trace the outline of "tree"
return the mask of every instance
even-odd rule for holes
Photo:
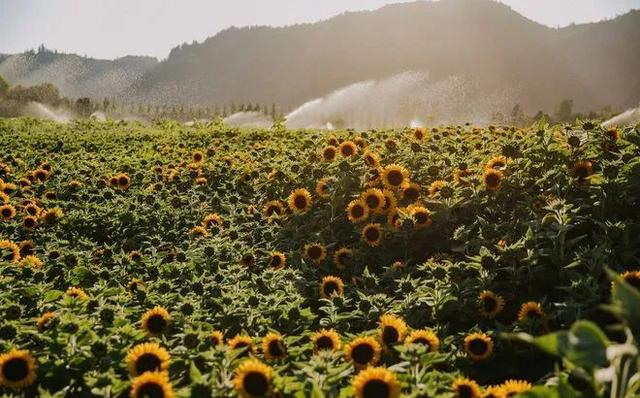
[[[0,77],[0,97],[6,97],[7,93],[8,94],[10,87],[9,83],[1,76]]]
[[[559,122],[565,122],[571,120],[573,112],[573,100],[569,99],[564,99],[560,104],[558,110],[554,116],[555,120]]]

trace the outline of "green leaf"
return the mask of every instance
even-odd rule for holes
[[[64,292],[59,290],[48,290],[43,299],[43,304],[49,303],[57,300],[61,297],[63,296]]]
[[[615,283],[614,287],[612,290],[613,300],[614,304],[620,308],[622,317],[626,320],[633,334],[637,341],[640,341],[640,311],[637,310],[640,308],[640,292],[624,281],[624,279],[612,271],[607,269],[609,275]]]
[[[202,375],[201,373],[195,364],[196,363],[191,362],[190,367],[190,378],[193,383],[201,383],[202,381]]]
[[[517,395],[517,397],[522,398],[561,398],[559,391],[555,388],[543,386],[537,386],[532,389],[526,392]]]
[[[568,334],[569,351],[567,357],[571,362],[588,369],[592,369],[606,366],[608,362],[606,354],[606,350],[609,343],[608,339],[599,327],[590,321],[578,321],[573,324]]]

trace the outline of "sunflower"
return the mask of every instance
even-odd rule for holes
[[[467,355],[474,361],[482,361],[488,359],[492,354],[494,345],[493,341],[491,337],[484,333],[474,333],[467,335],[464,339],[464,348]]]
[[[244,361],[236,370],[236,374],[234,378],[234,383],[235,389],[242,398],[255,398],[267,396],[271,388],[272,368],[255,359]]]
[[[322,244],[318,243],[312,243],[304,246],[304,256],[311,261],[318,264],[324,260],[326,256],[326,248]]]
[[[376,188],[370,188],[360,195],[360,200],[365,203],[369,211],[369,212],[378,213],[378,214],[382,212],[382,209],[385,204],[385,197],[381,190]]]
[[[311,337],[315,353],[323,350],[327,350],[336,351],[340,349],[341,344],[340,337],[337,332],[333,329],[324,329],[320,331],[315,333]]]
[[[523,303],[520,308],[518,315],[518,319],[521,323],[529,320],[538,319],[544,319],[545,315],[539,302],[531,302]]]
[[[640,271],[627,271],[623,273],[620,276],[626,283],[630,285],[636,289],[640,290]]]
[[[206,237],[210,234],[209,233],[205,227],[200,225],[193,227],[189,232],[189,236],[192,238],[202,238]]]
[[[56,316],[55,312],[46,312],[36,319],[36,324],[38,332],[42,333],[53,325],[53,321]]]
[[[37,256],[33,255],[29,255],[23,258],[22,258],[19,264],[20,266],[27,267],[31,267],[37,269],[38,269],[42,268],[43,264],[42,260],[40,260]]]
[[[132,293],[134,293],[140,290],[144,289],[145,284],[144,283],[141,279],[137,278],[132,278],[128,283],[128,291]]]
[[[442,189],[448,186],[448,185],[447,181],[441,180],[436,180],[430,184],[429,190],[428,190],[430,199],[431,198],[435,198]]]
[[[593,166],[591,162],[586,160],[582,160],[574,163],[574,164],[571,170],[572,177],[575,179],[578,184],[584,184],[588,182],[588,178],[593,174]]]
[[[426,129],[423,127],[417,127],[413,129],[413,137],[417,140],[419,141],[424,139],[426,134]]]
[[[368,366],[376,365],[380,359],[381,347],[377,340],[373,337],[361,337],[357,338],[345,345],[345,356],[348,361],[353,362],[356,368],[365,368]]]
[[[208,184],[207,183],[207,178],[202,176],[198,177],[194,181],[196,185],[200,185],[200,186]]]
[[[479,311],[482,316],[489,319],[492,319],[499,314],[503,310],[504,306],[504,299],[499,295],[489,290],[485,290],[481,292],[478,299]]]
[[[161,371],[167,371],[169,366],[170,356],[166,350],[157,343],[153,342],[139,344],[132,348],[128,353],[126,361],[129,372],[132,377],[138,376],[146,372]]]
[[[357,154],[358,146],[357,148],[356,144],[351,141],[344,141],[339,145],[339,149],[340,153],[343,157],[349,157],[353,156]]]
[[[285,358],[287,355],[286,348],[284,340],[280,334],[272,332],[270,332],[262,339],[262,349],[264,356],[266,360],[271,360]]]
[[[454,380],[452,385],[452,389],[454,393],[456,398],[481,398],[481,390],[479,385],[473,380],[467,378],[459,377]]]
[[[329,190],[328,192],[329,187],[329,183],[330,179],[326,178],[318,179],[315,190],[319,198],[324,199],[330,199],[331,197]]]
[[[165,332],[168,326],[170,321],[170,317],[169,313],[164,307],[157,306],[150,310],[144,313],[141,320],[143,330],[150,336],[157,336]]]
[[[0,190],[0,203],[4,204],[8,204],[10,202],[10,198],[7,194]],[[2,183],[0,183],[0,188],[2,185]]]
[[[27,240],[20,242],[19,248],[19,252],[20,256],[25,256],[30,255],[35,253],[35,245],[32,241],[28,240]]]
[[[117,178],[117,185],[119,189],[125,190],[129,189],[129,188],[131,184],[131,179],[128,175],[124,173],[121,173],[116,176]]]
[[[336,147],[332,145],[328,145],[323,148],[321,152],[322,156],[322,158],[325,162],[329,162],[333,161],[336,157],[337,153],[337,149]]]
[[[19,350],[14,349],[0,355],[0,386],[15,389],[20,389],[29,386],[35,382],[37,365],[35,359],[28,350]]]
[[[36,227],[38,220],[36,217],[32,216],[25,216],[23,219],[23,228],[27,229],[28,230],[32,230]]]
[[[49,177],[49,171],[48,171],[44,169],[37,169],[39,170],[34,170],[32,173],[34,180],[38,180],[38,181],[42,182],[46,181]]]
[[[253,341],[251,337],[247,335],[238,334],[228,341],[227,346],[232,350],[236,350],[246,348],[245,354],[255,354],[255,347]]]
[[[211,342],[212,346],[217,347],[222,346],[224,343],[224,336],[222,332],[217,330],[213,330],[209,335],[209,341]]]
[[[204,156],[203,152],[199,151],[195,151],[192,156],[192,161],[195,163],[199,163],[203,161],[204,160]]]
[[[342,296],[344,291],[344,284],[341,278],[334,276],[325,276],[322,280],[320,287],[320,294],[322,298],[329,298],[335,295]]]
[[[369,246],[374,247],[378,246],[380,244],[382,237],[382,231],[381,224],[377,223],[370,223],[365,226],[362,231],[362,238]]]
[[[373,168],[376,168],[380,166],[380,156],[376,153],[368,150],[363,154],[363,159],[366,165]]]
[[[333,136],[329,136],[327,140],[327,144],[333,146],[337,147],[339,145],[339,141],[338,141],[337,137]]]
[[[472,175],[472,171],[466,168],[464,169],[460,169],[455,172],[453,176],[453,178],[455,185],[462,186],[467,186],[471,184],[471,182],[467,179]]]
[[[515,380],[511,379],[506,381],[501,385],[501,389],[504,397],[512,397],[518,394],[531,390],[533,386],[529,382],[521,380]]]
[[[392,208],[387,214],[387,224],[391,227],[396,230],[400,228],[401,224],[400,214],[397,208]]]
[[[349,265],[353,257],[353,250],[343,247],[335,251],[333,255],[333,261],[337,268],[343,268],[348,265]]]
[[[219,214],[215,213],[211,213],[211,214],[206,215],[202,221],[202,225],[204,228],[219,227],[221,226],[223,221],[221,216]]]
[[[367,204],[361,199],[355,199],[350,202],[347,206],[347,216],[350,222],[356,224],[354,223],[359,223],[364,221],[368,218],[369,214],[369,210]]]
[[[608,130],[605,132],[605,137],[610,140],[613,141],[614,141],[618,140],[620,135],[618,130],[617,128],[613,128]]]
[[[396,344],[404,340],[407,327],[405,321],[401,318],[391,314],[385,314],[380,317],[379,322],[379,330],[382,342],[388,346]]]
[[[432,224],[431,214],[430,210],[425,207],[421,206],[415,206],[411,205],[407,209],[414,221],[414,226],[416,229],[420,229],[428,227]]]
[[[507,157],[501,156],[496,156],[491,159],[486,163],[485,168],[486,169],[491,169],[502,170],[506,168],[508,161]]]
[[[308,211],[311,207],[313,202],[309,191],[303,188],[299,188],[291,192],[290,196],[288,198],[288,204],[290,209],[295,213],[299,213]]]
[[[84,300],[88,298],[88,296],[84,290],[80,288],[74,287],[69,287],[66,292],[65,294],[68,296],[73,298],[77,298],[81,300]]]
[[[483,174],[483,181],[487,190],[496,191],[500,188],[501,182],[503,178],[503,174],[501,171],[491,168],[487,168]]]
[[[262,212],[263,215],[268,218],[273,216],[274,215],[280,216],[284,214],[284,207],[281,201],[277,200],[273,200],[268,202],[264,205]]]
[[[130,397],[133,398],[173,398],[175,395],[172,387],[170,383],[169,377],[167,372],[146,372],[141,375],[134,378],[132,382]]]
[[[407,184],[409,179],[409,174],[408,170],[404,167],[396,164],[392,164],[385,167],[382,172],[382,180],[385,186],[390,189],[396,189],[401,188]]]
[[[270,257],[269,266],[275,269],[279,269],[283,268],[286,264],[286,257],[284,253],[280,252],[273,252]]]
[[[394,373],[382,367],[371,367],[362,371],[355,376],[352,382],[356,398],[399,398],[401,391],[401,387]]]
[[[396,199],[394,195],[394,194],[391,190],[387,189],[383,189],[382,192],[385,199],[385,202],[382,208],[383,212],[388,212],[397,207]]]
[[[421,194],[421,188],[419,184],[415,183],[410,183],[401,189],[401,199],[408,202],[415,202],[420,198]]]
[[[57,223],[64,215],[64,213],[62,209],[58,207],[54,207],[54,208],[41,211],[40,218],[41,219],[48,225],[53,225]]]
[[[485,389],[483,393],[482,398],[504,398],[505,394],[501,386],[490,386],[486,388]]]
[[[9,221],[15,217],[17,212],[14,206],[10,204],[6,204],[1,206],[0,207],[0,217],[5,221]]]
[[[428,352],[438,352],[440,345],[440,341],[436,334],[430,330],[425,329],[421,330],[415,330],[410,333],[405,340],[405,344],[409,345],[412,344],[418,344],[426,346],[428,348]]]

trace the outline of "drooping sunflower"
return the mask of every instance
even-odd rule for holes
[[[470,180],[469,182],[469,177],[473,174],[471,170],[466,168],[462,169],[459,169],[454,173],[453,178],[455,185],[462,186],[467,186],[471,184]]]
[[[355,199],[350,202],[347,206],[347,217],[351,223],[356,224],[354,223],[359,223],[364,221],[368,218],[369,214],[369,210],[367,204],[361,199]]]
[[[142,317],[141,321],[143,330],[150,336],[157,336],[165,332],[170,322],[170,317],[169,313],[165,308],[160,306],[157,306],[152,309],[147,311]]]
[[[508,159],[504,156],[496,156],[491,159],[486,163],[485,168],[485,169],[489,169],[504,170],[506,167],[508,163]]]
[[[68,296],[73,298],[77,298],[81,300],[84,300],[88,298],[88,296],[84,290],[80,288],[74,287],[69,287],[66,292],[65,294]]]
[[[385,204],[385,197],[381,190],[376,188],[370,188],[362,193],[360,197],[361,201],[364,202],[370,212],[378,214],[382,213],[382,209]]]
[[[399,398],[401,391],[401,387],[395,374],[387,369],[382,367],[371,367],[362,371],[355,376],[352,382],[356,398]]]
[[[527,302],[522,304],[518,313],[518,320],[521,322],[537,319],[543,320],[545,318],[545,314],[542,308],[540,303],[531,301],[532,302]]]
[[[489,358],[492,354],[494,345],[493,341],[491,337],[484,333],[471,333],[465,337],[463,342],[465,351],[469,358],[475,361],[483,361]]]
[[[141,375],[134,378],[132,382],[130,397],[133,398],[174,398],[175,395],[167,372],[146,372]]]
[[[312,243],[304,246],[304,257],[315,263],[319,264],[325,259],[326,255],[326,250],[325,246],[319,243]]]
[[[21,350],[14,349],[0,355],[0,386],[13,389],[21,389],[29,386],[35,382],[37,376],[36,375],[37,364],[35,359],[28,350]]]
[[[430,184],[429,190],[429,197],[431,198],[435,198],[442,189],[448,186],[448,185],[447,181],[441,180],[436,180]]]
[[[382,239],[382,229],[381,224],[377,223],[369,223],[363,228],[362,233],[362,237],[365,242],[371,247],[375,247],[379,245]]]
[[[369,150],[366,150],[363,156],[363,159],[366,165],[373,168],[376,168],[380,166],[380,156],[376,153]]]
[[[266,360],[272,360],[284,358],[287,356],[287,352],[283,337],[279,334],[274,332],[270,332],[262,339],[262,351],[264,356]]]
[[[53,322],[53,321],[56,316],[55,312],[44,312],[36,321],[36,325],[39,333],[43,332],[52,326]]]
[[[0,206],[0,217],[5,221],[9,221],[13,219],[16,215],[16,210],[14,206],[10,204],[7,204]]]
[[[273,200],[266,203],[263,208],[262,214],[267,218],[271,217],[275,215],[280,216],[284,214],[284,207],[281,201],[277,200]]]
[[[288,198],[288,205],[291,210],[295,213],[300,213],[308,211],[311,207],[313,202],[311,195],[308,190],[302,188],[298,188],[291,192]]]
[[[201,225],[197,225],[192,228],[189,232],[189,236],[194,239],[197,238],[203,238],[208,237],[209,233],[205,227]]]
[[[579,184],[584,184],[588,182],[588,178],[593,174],[593,164],[589,161],[585,160],[581,160],[574,163],[571,169],[571,174],[575,181]]]
[[[340,154],[344,157],[349,157],[353,156],[357,154],[358,148],[354,142],[350,141],[345,141],[340,144],[339,148]]]
[[[412,217],[414,221],[414,226],[416,229],[420,229],[428,227],[432,224],[431,214],[430,210],[423,206],[412,206],[407,207],[408,212]]]
[[[329,190],[329,182],[332,181],[328,178],[322,178],[317,181],[315,191],[319,198],[324,199],[330,199],[331,197]]]
[[[385,314],[380,317],[379,322],[379,330],[381,339],[384,344],[388,346],[394,345],[404,341],[407,328],[405,321],[401,318],[391,314]]]
[[[340,337],[337,332],[333,329],[324,329],[320,331],[315,333],[311,337],[315,353],[323,350],[327,350],[336,351],[340,349],[341,344]]]
[[[337,268],[343,268],[351,264],[351,261],[353,257],[353,252],[351,249],[343,247],[335,251],[333,255],[333,261]]]
[[[227,346],[232,350],[236,350],[246,348],[244,355],[255,354],[255,346],[253,340],[250,336],[242,334],[238,334],[228,341]]]
[[[503,393],[503,396],[507,398],[512,397],[518,394],[531,390],[533,386],[529,382],[521,380],[515,380],[511,379],[506,381],[501,385],[501,389]]]
[[[320,294],[322,298],[329,298],[335,295],[342,296],[344,291],[344,283],[340,277],[332,276],[326,276],[322,278],[320,286]]]
[[[479,311],[482,316],[489,319],[492,319],[500,313],[501,313],[504,307],[504,299],[499,295],[489,290],[485,290],[481,292],[478,299]]]
[[[29,255],[23,258],[22,258],[19,264],[23,267],[31,267],[37,269],[38,269],[42,268],[43,264],[42,260],[40,260],[37,256],[33,255]]]
[[[420,198],[421,194],[421,188],[419,184],[415,183],[410,183],[401,189],[401,199],[406,202],[411,202],[411,203],[416,201]]]
[[[33,170],[32,175],[36,181],[42,182],[46,181],[49,177],[49,173],[47,170],[40,168],[42,169]]]
[[[366,337],[360,337],[353,340],[349,343],[345,345],[345,356],[348,361],[352,362],[356,368],[365,368],[368,366],[373,366],[377,364],[380,359],[381,351],[381,347],[378,341],[373,337],[370,336]]]
[[[44,210],[40,213],[40,219],[44,221],[48,225],[54,225],[60,221],[64,217],[64,213],[62,209],[58,207],[53,208]]]
[[[242,398],[256,398],[268,396],[271,386],[272,370],[269,366],[264,364],[256,359],[252,359],[244,362],[236,369],[236,374],[234,378],[234,383],[235,389]]]
[[[409,174],[408,170],[404,167],[396,164],[392,164],[387,166],[383,169],[381,177],[384,185],[390,189],[397,189],[401,188],[406,185],[409,181]]]
[[[218,347],[223,345],[224,343],[224,336],[222,332],[218,330],[213,330],[209,335],[209,342],[210,340],[212,346],[214,347]]]
[[[286,257],[284,253],[280,252],[273,252],[270,257],[269,266],[275,269],[279,269],[283,268],[286,264]]]
[[[335,160],[337,153],[337,149],[336,147],[332,145],[328,145],[323,148],[321,152],[322,158],[325,162],[330,162],[334,160]]]
[[[415,330],[410,333],[405,340],[405,344],[409,345],[412,344],[418,344],[426,346],[428,348],[428,352],[438,352],[440,347],[440,341],[436,334],[432,331],[427,329],[423,329],[421,330]]]
[[[219,227],[221,226],[223,221],[221,216],[217,213],[210,213],[204,217],[202,221],[202,225],[204,228]]]
[[[166,350],[157,343],[152,342],[138,344],[129,351],[126,359],[129,372],[132,377],[138,376],[146,372],[161,371],[167,371],[169,366],[170,356]]]
[[[457,377],[454,381],[452,385],[452,389],[454,393],[456,398],[481,398],[481,390],[479,385],[473,380],[467,378],[461,377]]]
[[[383,212],[388,212],[396,208],[397,204],[396,199],[394,194],[391,190],[387,189],[383,189],[382,192],[384,196],[385,200],[385,202],[382,208]]]
[[[487,190],[492,191],[496,191],[500,189],[501,183],[503,178],[503,174],[501,171],[491,168],[486,168],[483,174],[483,181],[485,186]]]

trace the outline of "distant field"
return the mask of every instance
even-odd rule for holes
[[[0,120],[0,352],[0,387],[8,394],[27,397],[263,397],[508,397],[538,385],[527,397],[599,396],[609,391],[594,375],[618,359],[605,348],[624,341],[637,348],[640,275],[640,130],[607,130],[587,122],[572,127],[539,125],[531,128],[452,126],[360,132],[239,129],[213,124],[186,126],[171,122],[149,124],[77,121],[65,124],[28,119]],[[601,308],[611,300],[619,318]]]

